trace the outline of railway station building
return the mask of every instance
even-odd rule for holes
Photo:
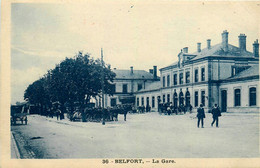
[[[247,42],[245,33],[238,36],[238,42],[239,46],[235,46],[228,43],[228,38],[229,32],[223,31],[222,35],[222,40],[219,44],[211,45],[211,40],[207,39],[205,48],[201,49],[201,42],[197,43],[197,51],[189,52],[189,47],[184,47],[176,57],[178,57],[178,61],[159,69],[160,73],[160,77],[157,76],[157,65],[148,71],[140,70],[133,70],[133,66],[128,70],[113,70],[116,74],[116,79],[114,80],[115,94],[112,96],[105,95],[105,107],[109,106],[113,106],[117,104],[133,103],[137,106],[151,106],[152,111],[158,111],[158,103],[165,103],[170,102],[177,106],[182,105],[187,106],[191,105],[195,109],[202,103],[206,110],[212,108],[215,103],[218,104],[222,112],[259,112],[259,43],[257,39],[253,43],[253,52],[248,51],[246,47]]]
[[[164,103],[171,102],[178,107],[181,103],[185,106],[191,105],[196,108],[202,103],[206,109],[211,109],[215,103],[218,104],[223,112],[241,112],[259,112],[259,45],[258,40],[253,42],[253,53],[246,50],[246,35],[241,33],[238,37],[239,46],[237,47],[228,43],[228,32],[223,30],[222,37],[222,42],[212,47],[210,38],[206,42],[206,48],[201,49],[201,43],[197,43],[197,51],[192,53],[189,52],[188,47],[183,48],[178,55],[178,61],[160,69],[160,82],[155,82],[135,93],[137,106],[140,104],[146,106],[148,103],[154,111],[158,110],[158,103],[160,102]]]

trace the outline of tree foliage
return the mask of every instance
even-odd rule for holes
[[[102,85],[101,81],[102,75],[102,70],[104,73],[104,89],[106,94],[112,94],[112,82],[115,77],[115,73],[112,72],[109,65],[102,66],[101,60],[92,58],[90,58],[89,54],[84,54],[80,52],[73,58],[67,58],[59,64],[57,64],[55,68],[50,70],[40,79],[36,81],[29,85],[25,91],[24,95],[24,99],[28,99],[30,103],[35,104],[48,105],[58,100],[61,104],[77,102],[81,104],[88,102],[93,97],[99,96],[102,90]]]

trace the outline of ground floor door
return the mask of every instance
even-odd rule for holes
[[[116,98],[111,98],[111,107],[116,106]]]
[[[226,112],[227,110],[227,91],[226,90],[222,90],[221,93],[221,110],[222,112]]]

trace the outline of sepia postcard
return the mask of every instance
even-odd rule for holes
[[[259,126],[260,93],[259,76],[260,1],[207,1],[135,0],[131,1],[115,0],[111,1],[99,0],[54,0],[2,0],[1,5],[1,111],[0,115],[1,133],[0,143],[1,147],[0,164],[2,168],[47,167],[63,168],[86,167],[229,167],[250,167],[255,168],[260,167]]]

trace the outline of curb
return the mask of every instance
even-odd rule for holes
[[[11,159],[20,159],[21,158],[20,155],[17,145],[17,144],[15,140],[12,131],[11,134]]]

